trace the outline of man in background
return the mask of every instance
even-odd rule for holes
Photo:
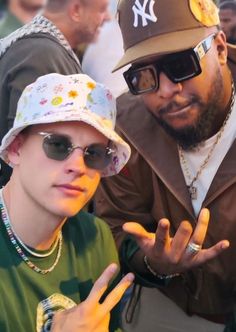
[[[220,23],[221,27],[224,32],[225,33],[227,42],[232,44],[236,44],[236,2],[233,0],[227,0],[229,1],[224,1],[219,7],[219,11]]]
[[[23,25],[29,22],[38,12],[43,6],[44,5],[46,0],[8,0],[7,3],[6,10],[3,18],[0,23],[0,38],[2,38],[19,28]]]

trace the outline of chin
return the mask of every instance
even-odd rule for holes
[[[70,203],[64,204],[55,208],[55,214],[63,217],[63,218],[67,217],[66,218],[72,217],[77,214],[79,213],[79,211],[87,204],[84,202],[77,202],[75,203]]]

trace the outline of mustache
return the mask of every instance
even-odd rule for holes
[[[182,102],[174,101],[172,101],[165,106],[159,109],[159,112],[158,112],[160,116],[166,114],[164,113],[169,113],[173,111],[174,110],[182,109],[190,105],[197,104],[200,106],[204,105],[203,104],[200,99],[199,97],[192,95],[194,96],[192,96],[186,100]]]

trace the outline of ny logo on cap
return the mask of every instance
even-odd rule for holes
[[[156,22],[157,20],[157,18],[154,12],[153,7],[155,3],[155,0],[144,0],[143,5],[140,4],[140,0],[135,0],[135,4],[133,5],[132,9],[134,13],[134,21],[133,25],[134,27],[138,27],[139,19],[138,21],[139,15],[142,19],[142,25],[143,27],[147,25],[148,24],[147,20],[149,20],[152,22]],[[149,9],[148,7],[149,13],[147,11],[148,2],[149,4]]]

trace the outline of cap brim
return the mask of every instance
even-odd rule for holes
[[[189,48],[194,47],[203,39],[209,35],[209,28],[203,27],[181,31],[177,31],[166,34],[156,36],[145,40],[127,49],[124,55],[116,66],[113,70],[113,72],[121,68],[130,63],[134,63],[148,57],[172,53],[184,50]]]

